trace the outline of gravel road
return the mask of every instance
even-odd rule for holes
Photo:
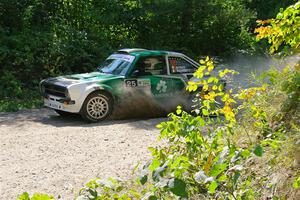
[[[32,192],[41,192],[51,194],[57,198],[59,194],[64,199],[72,199],[81,187],[89,180],[98,177],[104,178],[113,177],[119,177],[124,180],[132,175],[132,171],[135,165],[140,161],[144,162],[150,158],[150,153],[147,149],[148,146],[153,146],[157,145],[156,139],[159,133],[155,126],[164,119],[160,118],[155,119],[137,120],[132,119],[128,120],[109,120],[94,124],[88,124],[82,121],[81,118],[75,116],[67,118],[63,118],[59,116],[52,111],[47,109],[35,109],[29,110],[19,111],[15,113],[0,113],[0,199],[7,200],[13,200],[24,191]]]

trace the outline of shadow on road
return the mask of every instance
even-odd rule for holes
[[[128,117],[120,116],[115,117],[96,123],[90,123],[86,122],[82,119],[80,115],[76,114],[72,114],[68,117],[64,117],[60,116],[53,111],[46,108],[41,109],[21,110],[21,111],[6,113],[0,113],[0,126],[16,126],[20,127],[29,125],[32,123],[37,123],[57,127],[100,127],[121,124],[129,124],[129,125],[139,129],[155,129],[156,125],[163,121],[167,119],[160,116],[146,116],[148,117],[142,116],[126,116]]]

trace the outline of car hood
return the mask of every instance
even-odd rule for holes
[[[110,74],[106,74],[98,72],[91,72],[93,73],[88,73],[69,75],[56,77],[54,78],[50,78],[45,80],[45,83],[59,85],[65,87],[75,84],[81,83],[96,82],[102,81],[119,77],[121,77],[116,75]]]
[[[71,80],[89,81],[99,80],[108,79],[116,77],[120,77],[112,74],[108,74],[97,72],[93,72],[91,73],[87,73],[71,75],[63,76],[63,78]]]

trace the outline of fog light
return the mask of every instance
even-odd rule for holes
[[[64,101],[63,104],[66,105],[71,105],[75,104],[75,101],[73,100],[66,100],[68,101]]]

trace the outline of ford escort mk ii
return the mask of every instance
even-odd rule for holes
[[[185,89],[188,81],[193,77],[193,73],[197,70],[198,64],[188,57],[181,53],[165,51],[157,51],[141,49],[122,49],[111,55],[99,66],[95,72],[81,74],[69,75],[46,79],[40,82],[40,86],[44,99],[44,105],[54,110],[61,115],[68,113],[78,113],[85,119],[92,122],[100,121],[111,115],[114,108],[118,107],[127,106],[131,103],[146,101],[159,105],[164,109],[176,106],[179,102],[184,104],[188,96]]]

